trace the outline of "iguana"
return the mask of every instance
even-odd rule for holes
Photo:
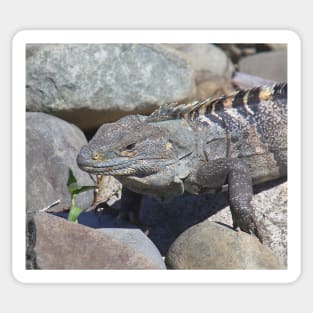
[[[245,90],[240,90],[226,96],[183,104],[172,103],[161,106],[149,116],[133,115],[124,117],[116,122],[102,125],[87,146],[83,146],[77,158],[77,162],[80,168],[90,173],[115,176],[128,189],[141,194],[151,195],[161,200],[182,194],[185,190],[193,194],[198,194],[212,190],[219,190],[223,185],[228,184],[230,206],[232,214],[234,228],[254,234],[260,238],[259,228],[251,202],[253,195],[252,185],[287,176],[287,83],[277,83],[271,86],[263,86]]]

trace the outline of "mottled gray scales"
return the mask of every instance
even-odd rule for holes
[[[274,102],[272,101],[268,101],[260,106],[260,113],[257,117],[257,123],[260,135],[262,140],[267,143],[269,151],[272,153],[275,160],[279,166],[281,175],[287,175],[287,135],[281,136],[282,129],[287,133],[287,108],[284,104],[279,101]],[[272,118],[270,119],[265,118],[265,116],[272,116]]]

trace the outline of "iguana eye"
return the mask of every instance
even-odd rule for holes
[[[136,143],[133,143],[126,146],[127,151],[128,150],[132,150],[136,145]]]
[[[137,155],[137,151],[134,149],[136,145],[136,143],[132,143],[128,145],[124,148],[124,150],[119,152],[119,155],[123,157],[127,157],[129,158],[133,157]]]

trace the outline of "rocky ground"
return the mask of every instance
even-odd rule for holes
[[[141,205],[140,218],[147,230],[146,234],[137,227],[113,215],[105,214],[99,217],[93,212],[85,212],[80,215],[78,224],[66,221],[66,211],[70,206],[70,197],[67,188],[68,167],[72,169],[80,185],[93,185],[96,181],[76,166],[76,154],[101,124],[113,121],[122,116],[135,113],[148,114],[161,104],[172,102],[184,102],[228,93],[239,87],[245,88],[272,81],[287,81],[287,46],[274,44],[252,45],[229,44],[219,45],[132,45],[27,45],[27,83],[26,87],[27,103],[26,161],[27,221],[27,268],[54,269],[176,269],[274,269],[287,267],[287,181],[280,181],[255,187],[255,204],[258,216],[265,220],[267,235],[262,245],[254,238],[244,233],[233,231],[226,192],[196,196],[187,194],[163,203],[145,196]],[[101,197],[117,210],[120,204],[121,185],[112,177],[107,177]],[[94,200],[93,190],[78,195],[77,205],[85,209],[90,208]],[[59,215],[39,211],[57,200],[61,202],[52,209]]]

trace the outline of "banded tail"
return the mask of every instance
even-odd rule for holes
[[[167,120],[184,118],[185,119],[193,120],[200,116],[210,114],[214,115],[218,112],[242,106],[248,114],[253,114],[249,107],[250,106],[266,101],[287,98],[287,82],[277,83],[271,86],[262,86],[244,90],[240,90],[217,98],[208,98],[202,101],[195,101],[189,104],[184,104],[172,103],[163,105],[148,116],[145,122],[158,122]]]

